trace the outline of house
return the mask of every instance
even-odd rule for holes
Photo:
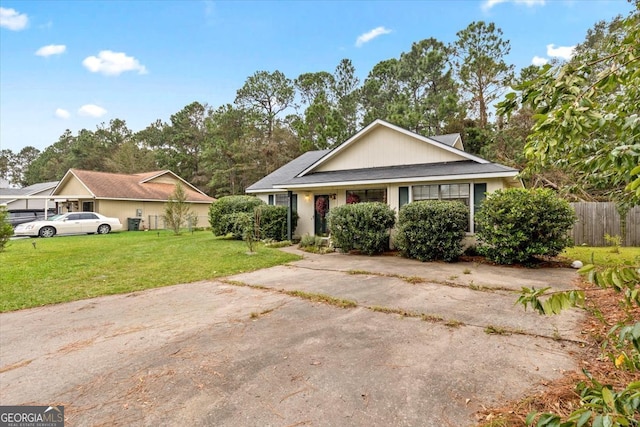
[[[16,210],[40,210],[44,211],[45,206],[49,209],[55,209],[55,204],[53,200],[46,201],[43,197],[51,195],[59,181],[48,182],[41,183],[22,188],[0,188],[0,205],[5,205],[7,210],[11,211]]]
[[[469,208],[469,234],[474,232],[474,214],[487,194],[502,188],[522,187],[522,182],[517,178],[518,170],[488,161],[464,151],[463,143],[459,134],[425,137],[381,120],[376,120],[340,145],[330,150],[308,151],[247,188],[246,192],[255,195],[270,204],[287,205],[299,215],[297,229],[292,231],[294,236],[326,234],[326,222],[321,213],[327,209],[348,203],[372,201],[384,202],[397,212],[403,205],[413,201],[433,199],[458,200]]]
[[[64,176],[52,192],[52,198],[62,206],[61,212],[76,211],[92,211],[111,217],[117,217],[126,226],[128,218],[139,218],[142,222],[141,227],[154,229],[165,227],[162,218],[167,202],[172,196],[178,183],[182,184],[186,194],[186,200],[190,205],[191,210],[198,218],[199,225],[206,225],[209,206],[214,200],[169,170],[132,174],[122,174],[70,169]]]

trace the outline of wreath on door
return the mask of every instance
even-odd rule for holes
[[[327,198],[325,197],[319,197],[316,202],[316,206],[315,207],[316,211],[320,216],[323,220],[324,219],[327,213],[329,208],[329,204]]]

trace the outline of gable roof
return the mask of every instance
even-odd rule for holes
[[[132,200],[168,201],[175,190],[175,183],[164,182],[158,179],[166,175],[173,181],[178,181],[183,184],[188,202],[197,203],[210,203],[215,200],[168,170],[134,174],[121,174],[74,169],[70,169],[65,175],[53,192],[54,195],[61,195],[59,191],[74,177],[79,181],[94,198],[99,199]]]
[[[325,186],[337,186],[397,182],[410,182],[484,178],[513,178],[518,174],[518,170],[486,160],[458,149],[457,146],[462,147],[461,134],[451,134],[428,137],[419,135],[382,120],[376,120],[339,146],[331,150],[310,151],[305,153],[247,188],[246,193],[259,193]],[[424,143],[455,154],[460,160],[435,163],[421,163],[342,170],[317,171],[319,166],[338,155],[347,147],[379,127],[385,127],[401,133]]]
[[[377,119],[343,143],[331,150],[324,156],[301,172],[299,177],[311,172],[330,159],[338,155],[347,148],[361,139],[374,130],[380,127],[385,127],[413,138],[417,140],[434,146],[449,152],[454,153],[466,159],[475,161],[479,163],[491,163],[479,157],[458,149],[452,146],[431,137],[425,137],[402,128],[380,119]],[[439,137],[448,142],[452,139],[447,135]],[[455,144],[455,140],[452,142]]]
[[[434,136],[430,136],[429,139],[435,140],[446,145],[456,148],[456,144],[459,143],[461,144],[462,142],[460,133],[451,133],[453,134],[438,135]]]
[[[393,166],[310,173],[306,175],[293,177],[286,181],[276,183],[276,187],[292,188],[320,186],[335,186],[361,184],[422,181],[426,179],[430,181],[462,179],[472,179],[479,176],[506,177],[512,177],[518,174],[517,170],[503,165],[492,163],[479,163],[468,160],[449,162]]]

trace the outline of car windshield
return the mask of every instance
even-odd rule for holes
[[[64,215],[58,214],[56,215],[50,216],[46,219],[50,221],[55,221],[60,219]]]

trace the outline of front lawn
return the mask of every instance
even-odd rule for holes
[[[56,237],[47,239],[25,239],[10,241],[4,251],[0,253],[0,312],[121,293],[215,278],[282,264],[297,259],[295,255],[258,245],[254,249],[257,253],[248,256],[245,242],[220,239],[205,231],[175,236],[171,232],[148,232],[125,232],[102,235]]]
[[[640,247],[621,247],[617,248],[619,252],[614,252],[614,247],[602,247],[574,246],[576,247],[566,248],[559,256],[570,261],[577,260],[582,261],[585,265],[594,263],[596,265],[606,267],[626,264],[627,265],[640,265]]]

